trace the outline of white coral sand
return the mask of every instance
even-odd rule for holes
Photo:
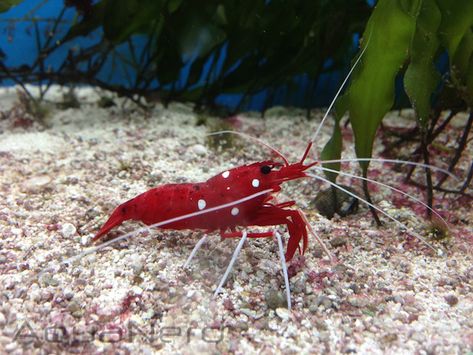
[[[448,252],[448,257],[436,257],[388,220],[379,229],[375,226],[367,209],[363,207],[356,215],[328,220],[315,213],[312,201],[322,184],[309,179],[287,183],[278,198],[282,200],[295,199],[323,240],[329,245],[337,260],[332,263],[322,258],[316,242],[311,239],[305,258],[296,258],[289,267],[293,301],[291,313],[285,309],[284,286],[276,243],[269,239],[247,240],[220,295],[214,299],[212,295],[238,241],[211,235],[192,261],[190,269],[181,268],[203,232],[153,230],[113,245],[68,266],[60,266],[60,261],[78,254],[88,247],[91,238],[116,205],[156,185],[171,182],[202,181],[228,168],[270,157],[267,148],[236,138],[234,148],[215,150],[206,143],[207,126],[198,126],[191,105],[173,104],[167,110],[158,104],[146,115],[133,105],[114,97],[117,106],[105,109],[97,106],[100,95],[113,95],[88,88],[76,90],[83,106],[64,110],[54,106],[62,97],[62,88],[53,87],[48,97],[49,111],[41,123],[17,106],[14,89],[1,89],[0,154],[0,352],[19,353],[32,348],[52,353],[63,351],[93,353],[119,351],[150,353],[161,349],[167,352],[191,353],[200,352],[273,353],[318,352],[341,353],[466,353],[473,350],[473,322],[472,211],[467,202],[455,195],[436,196],[436,209],[445,211],[452,224],[449,237],[441,242]],[[250,113],[237,116],[232,121],[240,130],[269,142],[294,161],[300,158],[306,143],[320,121],[320,112],[313,113],[314,119],[307,121],[302,110],[273,109],[262,119]],[[373,192],[373,199],[393,216],[428,239],[427,222],[417,208],[395,207],[395,193],[382,189]],[[382,182],[396,186],[423,200],[422,191],[403,182],[404,173],[373,164],[372,173]],[[446,147],[455,147],[455,135],[463,127],[461,114],[456,123],[442,137]],[[472,155],[471,143],[459,165],[458,173],[465,173]],[[322,128],[316,148],[321,148],[331,132],[330,122]],[[117,229],[115,235],[137,229],[140,224],[129,222]],[[392,112],[388,118],[399,125],[399,114]],[[384,146],[377,140],[374,154],[379,155]],[[353,156],[353,149],[347,140],[346,155]],[[357,165],[343,166],[356,173]],[[287,239],[285,228],[276,227]],[[354,180],[346,178],[342,182],[350,185]],[[350,134],[347,128],[343,133],[349,140]]]

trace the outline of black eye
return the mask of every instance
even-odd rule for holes
[[[269,174],[271,171],[271,167],[267,165],[265,165],[260,168],[262,174]]]

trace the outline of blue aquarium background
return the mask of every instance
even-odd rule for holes
[[[0,48],[3,61],[7,67],[31,66],[38,57],[38,44],[53,43],[61,39],[74,21],[78,21],[78,13],[73,6],[65,8],[62,0],[43,1],[39,0],[25,0],[0,15],[1,36],[0,41]],[[280,105],[308,108],[326,106],[330,103],[349,68],[352,59],[358,51],[359,32],[354,31],[351,37],[351,45],[345,49],[344,58],[335,64],[333,58],[328,57],[323,59],[323,65],[315,82],[308,73],[301,73],[293,76],[289,84],[263,88],[245,97],[243,92],[217,94],[212,104],[225,106],[232,109],[261,111],[271,106]],[[110,55],[95,77],[101,82],[127,88],[136,78],[136,72],[117,63],[117,57],[127,58],[131,56],[129,43],[123,43],[116,46],[116,55]],[[79,48],[88,48],[99,42],[103,35],[103,28],[98,28],[86,36],[80,36],[53,51],[44,61],[47,70],[58,71],[70,51]],[[196,32],[193,42],[189,44],[182,58],[183,63],[178,80],[170,84],[160,84],[157,80],[150,85],[155,88],[163,87],[178,90],[184,88],[189,77],[191,66],[195,62],[202,41],[198,40],[206,36],[206,32]],[[216,77],[221,74],[222,64],[227,54],[228,42],[210,55],[203,67],[201,78],[193,87],[204,86],[204,80],[208,75]],[[147,46],[147,35],[134,35],[132,39],[134,50],[138,53]],[[53,20],[62,17],[56,31],[52,34]],[[14,85],[15,81],[4,77],[0,85]],[[334,27],[348,25],[343,23],[333,23]],[[368,7],[372,7],[375,1],[367,1]]]

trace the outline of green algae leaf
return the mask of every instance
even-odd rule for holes
[[[22,2],[22,0],[2,0],[4,1],[0,1],[0,13],[8,11],[11,7],[15,6]]]
[[[425,128],[427,126],[431,108],[431,97],[438,84],[440,79],[440,75],[435,67],[434,62],[440,44],[437,33],[441,20],[441,14],[435,0],[423,0],[419,14],[417,17],[415,33],[410,46],[410,63],[404,76],[404,88],[416,113],[420,126]]]
[[[335,105],[334,121],[335,121],[332,135],[331,137],[322,150],[321,155],[320,153],[321,160],[337,160],[341,159],[341,154],[343,147],[343,140],[340,125],[340,121],[343,116],[348,110],[348,99],[347,95],[341,95],[338,99]],[[325,168],[340,171],[341,163],[340,162],[336,163],[325,163],[321,165]],[[326,176],[331,182],[335,183],[337,178],[338,174],[333,172],[324,172]]]
[[[466,74],[466,88],[467,98],[466,98],[470,107],[473,106],[473,54],[470,58],[469,69],[467,73]]]
[[[341,158],[342,144],[342,136],[340,126],[340,118],[334,118],[335,122],[333,130],[331,137],[324,147],[320,155],[322,160],[336,160]],[[327,163],[323,164],[323,167],[326,168],[339,171],[341,163]],[[334,172],[330,172],[324,171],[325,175],[331,182],[335,182],[338,174]]]
[[[104,20],[105,10],[108,1],[100,1],[92,6],[92,9],[89,16],[85,17],[79,22],[73,24],[70,28],[68,32],[62,41],[65,42],[77,37],[82,36],[86,36],[101,26]]]
[[[452,60],[450,65],[454,65],[457,50],[463,37],[468,30],[471,30],[473,23],[473,1],[469,0],[457,0],[453,1],[449,0],[436,0],[439,7],[442,13],[442,19],[439,34],[443,46],[447,48],[449,55]]]
[[[368,22],[363,38],[369,38],[369,44],[359,65],[354,72],[353,77],[348,93],[348,103],[351,123],[355,138],[355,148],[358,158],[370,158],[376,131],[384,116],[391,108],[394,102],[395,92],[395,78],[408,56],[409,50],[416,24],[415,17],[419,10],[421,1],[379,0]],[[368,166],[367,161],[359,163],[365,173]]]
[[[79,22],[72,25],[63,42],[79,36],[85,36],[89,34],[100,27],[103,27],[105,37],[110,41],[114,43],[120,43],[128,39],[131,35],[140,33],[145,34],[149,34],[152,30],[160,27],[155,24],[162,21],[162,17],[161,12],[163,5],[161,1],[147,0],[102,0],[93,5],[89,15],[82,18]]]
[[[107,1],[103,25],[105,37],[109,40],[115,43],[120,43],[124,41],[134,34],[147,34],[151,32],[156,22],[160,19],[162,14],[163,2],[158,0],[115,0],[111,1]]]
[[[454,61],[454,65],[451,71],[451,75],[454,83],[459,90],[461,95],[471,108],[473,105],[473,84],[472,80],[473,72],[473,30],[468,30],[463,37],[457,49]]]
[[[167,5],[167,6],[169,13],[172,13],[178,10],[181,5],[183,0],[170,0]]]
[[[442,45],[447,49],[450,60],[450,69],[452,81],[455,86],[461,92],[464,99],[470,106],[473,105],[473,13],[473,1],[469,0],[458,0],[454,1],[442,0],[436,0],[442,13],[442,20],[440,26],[439,35]]]

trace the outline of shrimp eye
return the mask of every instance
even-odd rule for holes
[[[265,175],[270,173],[271,171],[271,167],[267,165],[264,165],[263,167],[262,165],[260,169],[262,174],[266,174]]]

